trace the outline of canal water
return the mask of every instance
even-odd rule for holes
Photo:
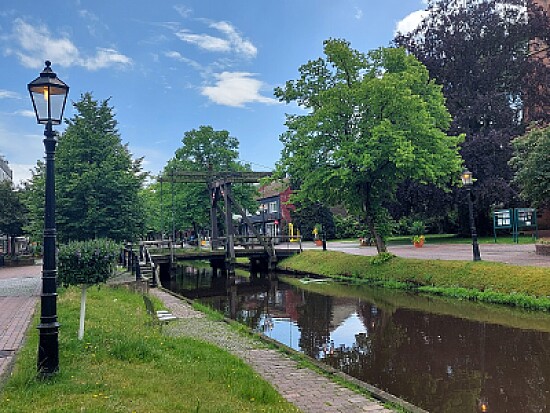
[[[431,412],[450,413],[493,412],[497,413],[550,412],[550,315],[462,301],[422,296],[374,288],[328,283],[316,280],[303,283],[299,280],[280,277],[278,281],[237,277],[233,285],[222,277],[213,277],[209,268],[179,267],[177,276],[165,287],[211,306],[276,340]]]

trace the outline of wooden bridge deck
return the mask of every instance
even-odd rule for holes
[[[225,259],[226,255],[226,251],[223,249],[215,250],[175,249],[173,251],[173,257],[175,261],[217,260]],[[244,249],[236,248],[234,252],[236,258],[268,258],[268,253],[263,249]],[[156,263],[167,263],[171,261],[172,253],[170,250],[163,251],[155,250],[151,250],[151,259]],[[298,253],[301,251],[298,247],[294,248],[286,247],[275,248],[275,256],[279,259],[287,258]]]

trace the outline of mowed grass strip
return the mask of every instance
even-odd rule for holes
[[[85,336],[83,342],[77,339],[80,299],[80,290],[73,288],[63,291],[57,301],[60,326],[60,373],[49,380],[36,379],[37,330],[33,326],[28,341],[18,356],[13,374],[0,393],[0,412],[60,412],[125,412],[221,412],[298,412],[296,408],[284,401],[271,385],[263,380],[247,365],[236,357],[210,344],[187,338],[163,336],[158,328],[149,325],[141,296],[122,288],[89,288],[88,293]],[[35,316],[35,327],[38,320]]]
[[[480,261],[482,262],[410,259],[393,257],[384,261],[376,257],[357,256],[333,251],[305,251],[286,260],[279,264],[279,268],[324,276],[412,290],[467,299],[499,303],[537,309],[550,310],[550,269],[537,267],[513,266],[499,263]]]

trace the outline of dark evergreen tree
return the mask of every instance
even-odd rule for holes
[[[92,97],[91,93],[84,93],[78,102],[73,103],[76,113],[71,119],[65,120],[68,126],[60,138],[56,152],[56,214],[58,239],[62,242],[100,238],[110,238],[118,241],[131,240],[141,234],[143,224],[142,209],[138,193],[146,175],[141,172],[141,159],[133,160],[127,146],[122,144],[114,114],[114,110],[109,104],[109,99],[99,102]],[[43,193],[43,168],[38,166],[29,185],[31,195]],[[40,208],[36,206],[30,210],[34,213],[39,212]],[[35,216],[32,222],[38,222],[40,218]]]

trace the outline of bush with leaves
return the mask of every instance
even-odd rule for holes
[[[89,285],[105,282],[112,275],[117,256],[120,251],[120,245],[109,239],[98,239],[96,240],[72,242],[60,246],[58,260],[58,279],[61,285],[65,286],[86,284]]]
[[[82,285],[80,325],[78,338],[82,340],[84,333],[85,306],[86,298],[86,290],[88,286],[105,282],[113,273],[115,268],[116,258],[120,250],[120,245],[109,239],[97,239],[95,240],[71,242],[60,246],[58,260],[58,281],[62,286],[77,285]]]

